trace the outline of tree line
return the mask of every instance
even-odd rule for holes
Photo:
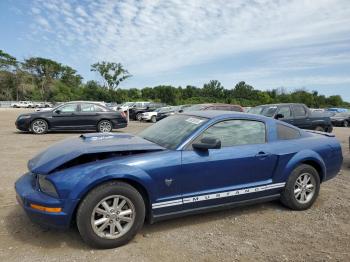
[[[112,102],[138,101],[142,100],[166,103],[171,105],[220,102],[224,103],[239,104],[243,106],[255,106],[260,104],[298,102],[315,108],[334,107],[350,107],[350,103],[343,101],[340,95],[324,96],[315,91],[310,92],[305,89],[297,89],[292,92],[288,92],[283,88],[273,89],[265,91],[258,90],[243,81],[238,83],[230,89],[225,89],[218,80],[212,80],[200,87],[188,85],[184,87],[176,87],[169,85],[162,85],[151,87],[122,89],[118,87],[121,82],[131,77],[129,73],[121,64],[103,61],[91,65],[91,71],[97,71],[103,80],[102,84],[94,80],[84,83],[83,78],[76,70],[68,66],[46,58],[36,57],[31,57],[21,61],[0,49],[0,100],[24,100],[57,102],[77,100],[84,100]]]

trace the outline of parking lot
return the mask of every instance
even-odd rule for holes
[[[80,135],[80,133],[65,132],[42,135],[35,135],[20,132],[15,129],[14,122],[18,114],[28,110],[22,109],[0,109],[0,230],[0,261],[139,261],[305,261],[350,261],[350,157],[348,143],[350,128],[335,128],[334,132],[342,144],[344,159],[342,175],[322,185],[319,198],[311,209],[300,212],[289,210],[280,205],[278,201],[206,214],[186,217],[162,222],[151,225],[146,224],[140,233],[128,244],[119,248],[108,250],[92,250],[82,241],[76,228],[66,231],[58,231],[41,228],[31,222],[17,203],[13,186],[17,178],[26,171],[27,161],[40,151],[63,138]],[[130,122],[128,127],[117,132],[137,133],[151,124],[150,123]]]

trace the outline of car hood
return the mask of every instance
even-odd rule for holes
[[[47,174],[69,161],[77,158],[85,154],[131,151],[145,151],[143,150],[151,151],[164,150],[165,148],[140,137],[129,134],[101,133],[93,133],[91,134],[85,134],[78,137],[66,139],[53,145],[36,156],[28,162],[28,168],[32,173],[43,174]]]

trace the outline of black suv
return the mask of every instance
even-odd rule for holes
[[[285,104],[271,104],[258,106],[250,109],[248,113],[258,114],[263,115],[268,117],[272,117],[296,126],[303,129],[315,130],[319,131],[328,132],[332,132],[333,128],[330,117],[323,113],[319,112],[311,112],[307,106],[303,104],[293,103],[287,103]]]

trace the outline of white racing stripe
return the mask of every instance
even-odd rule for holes
[[[285,185],[284,181],[283,183],[278,183],[261,186],[257,187],[241,189],[211,194],[189,197],[175,200],[156,203],[152,204],[152,209],[156,209],[166,207],[180,205],[184,204],[215,199],[221,198],[232,197],[234,196],[246,194],[259,192],[278,188],[281,188],[285,186]]]

